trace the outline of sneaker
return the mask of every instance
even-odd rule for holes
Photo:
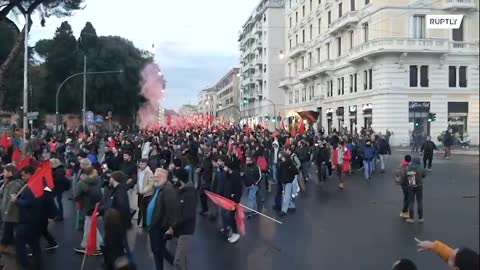
[[[421,218],[417,221],[420,223],[424,223],[424,218]]]
[[[102,256],[103,254],[103,252],[99,250],[97,250],[97,252],[96,250],[94,254],[93,252],[93,256]]]
[[[57,249],[59,246],[58,244],[52,244],[54,245],[50,245],[45,248],[46,251],[51,250]]]
[[[233,233],[228,239],[228,240],[230,243],[234,243],[238,241],[240,237],[240,235],[235,233]]]
[[[204,217],[208,216],[208,211],[203,211],[198,213],[200,214],[200,215]]]
[[[344,184],[342,183],[340,183],[339,186],[340,189],[344,189]]]
[[[289,208],[287,211],[287,212],[294,213],[296,212],[296,208]]]
[[[410,218],[406,219],[406,222],[410,224],[414,224],[415,222],[415,220]]]
[[[80,253],[85,253],[86,252],[85,248],[81,247],[76,247],[78,248],[74,248],[74,251]]]
[[[409,215],[408,212],[401,212],[400,215],[400,217],[405,219],[409,219]]]
[[[285,212],[281,211],[280,211],[278,215],[281,217],[285,216],[287,214]]]

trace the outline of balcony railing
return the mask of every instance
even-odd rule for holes
[[[332,69],[335,65],[333,65],[337,62],[334,60],[324,60],[319,63],[315,64],[311,67],[303,70],[299,72],[299,76],[298,76],[300,80],[305,80],[314,77]]]
[[[443,0],[445,1],[443,7],[446,9],[474,9],[475,7],[475,1],[473,0]]]
[[[292,84],[293,80],[293,77],[285,77],[280,80],[279,87],[286,87]]]
[[[294,58],[303,53],[306,51],[306,47],[305,44],[297,44],[295,47],[290,50],[289,58]]]
[[[359,15],[357,11],[351,11],[330,23],[330,34],[335,34],[348,27],[354,24],[358,23],[359,19],[360,21]]]

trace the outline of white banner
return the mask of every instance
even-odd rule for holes
[[[426,15],[426,28],[429,29],[458,29],[460,26],[464,15]]]

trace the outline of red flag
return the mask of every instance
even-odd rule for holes
[[[299,134],[302,135],[305,133],[305,124],[303,119],[301,119],[299,129]]]
[[[20,171],[21,170],[26,167],[30,166],[31,164],[31,158],[29,156],[25,156],[25,158],[18,164],[17,169],[18,170]]]
[[[92,256],[97,250],[97,233],[98,213],[99,203],[97,203],[95,207],[94,211],[92,214],[91,222],[90,226],[86,245],[86,249],[85,251],[87,256]]]
[[[46,161],[41,163],[38,169],[39,170],[41,171],[41,175],[46,178],[46,186],[53,190],[54,188],[54,183],[53,178],[51,165],[50,161]]]
[[[43,176],[40,169],[37,169],[33,175],[32,175],[28,181],[27,186],[29,187],[33,194],[35,198],[39,198],[39,197],[43,196],[44,192],[45,184],[44,186]]]
[[[205,194],[210,198],[213,203],[219,206],[228,211],[234,211],[237,205],[235,202],[224,197],[209,191],[205,190]]]
[[[17,165],[20,164],[21,160],[21,152],[18,150],[20,149],[16,149],[13,153],[12,157],[12,161],[16,163]]]
[[[297,132],[296,129],[297,128],[293,128],[291,132],[291,136],[294,137],[295,137],[297,133],[295,132]]]
[[[243,207],[242,207],[239,205],[237,205],[236,210],[236,214],[235,219],[237,227],[238,231],[239,229],[240,234],[244,236],[246,233],[245,225],[244,220],[245,217]]]
[[[11,146],[11,142],[8,137],[8,133],[6,132],[5,131],[0,139],[0,147],[3,147],[6,151]]]
[[[277,138],[278,134],[277,130],[274,130],[272,134],[273,139],[274,138]]]
[[[115,141],[113,138],[110,142],[109,140],[109,147],[110,149],[114,149],[116,145]]]
[[[169,128],[171,125],[171,116],[169,115],[167,115],[166,119],[166,123]]]

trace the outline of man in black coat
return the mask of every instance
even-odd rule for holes
[[[129,189],[133,188],[135,185],[137,181],[137,168],[136,161],[133,160],[133,155],[131,151],[125,151],[123,155],[123,161],[120,165],[120,171],[122,171],[127,177],[126,185],[127,185]]]
[[[226,163],[224,168],[227,173],[227,177],[226,177],[224,182],[222,191],[220,195],[224,197],[237,203],[238,204],[241,198],[243,189],[240,174],[240,163],[236,160]],[[228,239],[229,243],[234,243],[238,241],[240,237],[237,228],[235,220],[235,211],[226,211],[222,211],[223,215],[222,216],[223,226],[224,232],[228,231],[228,227],[231,227],[232,233]]]
[[[201,214],[206,216],[209,211],[207,198],[204,192],[206,190],[210,191],[212,183],[213,171],[213,162],[210,149],[206,148],[204,151],[204,155],[200,167],[196,171],[199,175],[199,185],[198,183],[199,195],[202,209]]]
[[[430,136],[428,136],[427,135],[426,140],[422,145],[421,150],[421,152],[423,156],[423,166],[424,170],[427,166],[428,163],[428,168],[429,172],[431,170],[433,157],[434,150],[437,150],[437,148],[434,142],[432,141]]]
[[[175,269],[182,270],[188,269],[188,257],[189,247],[195,230],[196,218],[197,196],[195,188],[193,187],[193,183],[188,181],[188,177],[174,177],[173,179],[178,191],[178,197],[180,208],[177,222],[170,232],[178,239],[175,255],[174,265]],[[185,169],[181,168],[179,169],[183,170]]]

